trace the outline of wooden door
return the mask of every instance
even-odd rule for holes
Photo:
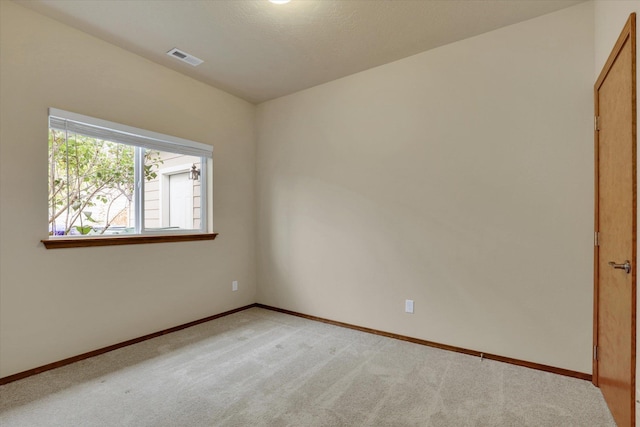
[[[596,120],[595,143],[596,166],[595,221],[596,238],[595,255],[594,357],[593,382],[600,388],[618,426],[623,427],[635,425],[635,360],[636,262],[636,148],[635,13],[629,19],[595,85],[595,110]]]

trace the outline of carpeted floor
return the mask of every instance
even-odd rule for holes
[[[440,350],[307,320],[258,308],[248,310],[70,365],[0,387],[0,425],[4,427],[25,426],[182,426],[461,426],[603,427],[615,425],[598,390],[589,382]]]

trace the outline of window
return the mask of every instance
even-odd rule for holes
[[[212,146],[55,109],[49,108],[49,239],[58,237],[103,237],[207,233],[207,201],[208,165],[212,158]]]

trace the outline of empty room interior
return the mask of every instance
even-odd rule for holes
[[[614,410],[595,371],[594,236],[595,210],[594,87],[609,60],[632,13],[640,12],[640,0],[370,0],[212,1],[0,0],[0,425],[528,425],[638,425],[637,326],[629,340],[632,365],[624,364],[633,392]],[[119,136],[140,133],[152,142],[164,136],[199,158],[180,169],[164,157],[136,153],[130,215],[119,229],[114,216],[99,228],[96,214],[69,201],[65,213],[52,213],[52,131],[71,139],[65,127],[86,119],[93,130],[113,126]],[[162,202],[188,186],[187,214]],[[60,231],[53,223],[76,210],[81,226],[71,221]],[[633,175],[633,259],[637,250],[635,180]],[[637,297],[634,271],[629,276],[634,319]],[[170,216],[190,223],[183,234],[176,231]],[[139,188],[158,186],[158,202]],[[569,398],[562,410],[555,407],[555,395]],[[176,398],[163,404],[158,395],[176,392]],[[181,61],[185,55],[204,61],[197,66]],[[158,225],[151,225],[153,204],[158,204]],[[152,366],[152,380],[135,370]],[[76,176],[79,187],[93,178]]]

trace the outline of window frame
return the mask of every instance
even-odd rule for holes
[[[99,246],[195,240],[213,240],[218,234],[210,232],[210,212],[209,174],[213,159],[213,146],[147,130],[54,108],[49,108],[48,123],[48,131],[59,129],[62,122],[66,126],[90,129],[86,132],[71,129],[71,132],[124,145],[134,147],[134,198],[135,222],[134,232],[130,234],[108,235],[50,235],[42,241],[47,248],[90,246]],[[200,207],[200,228],[192,229],[165,230],[154,228],[145,228],[144,204],[145,194],[144,164],[145,158],[144,154],[147,149],[192,156],[200,158]],[[102,138],[102,134],[113,137]],[[52,120],[56,123],[52,127]],[[142,145],[135,145],[138,141]]]

